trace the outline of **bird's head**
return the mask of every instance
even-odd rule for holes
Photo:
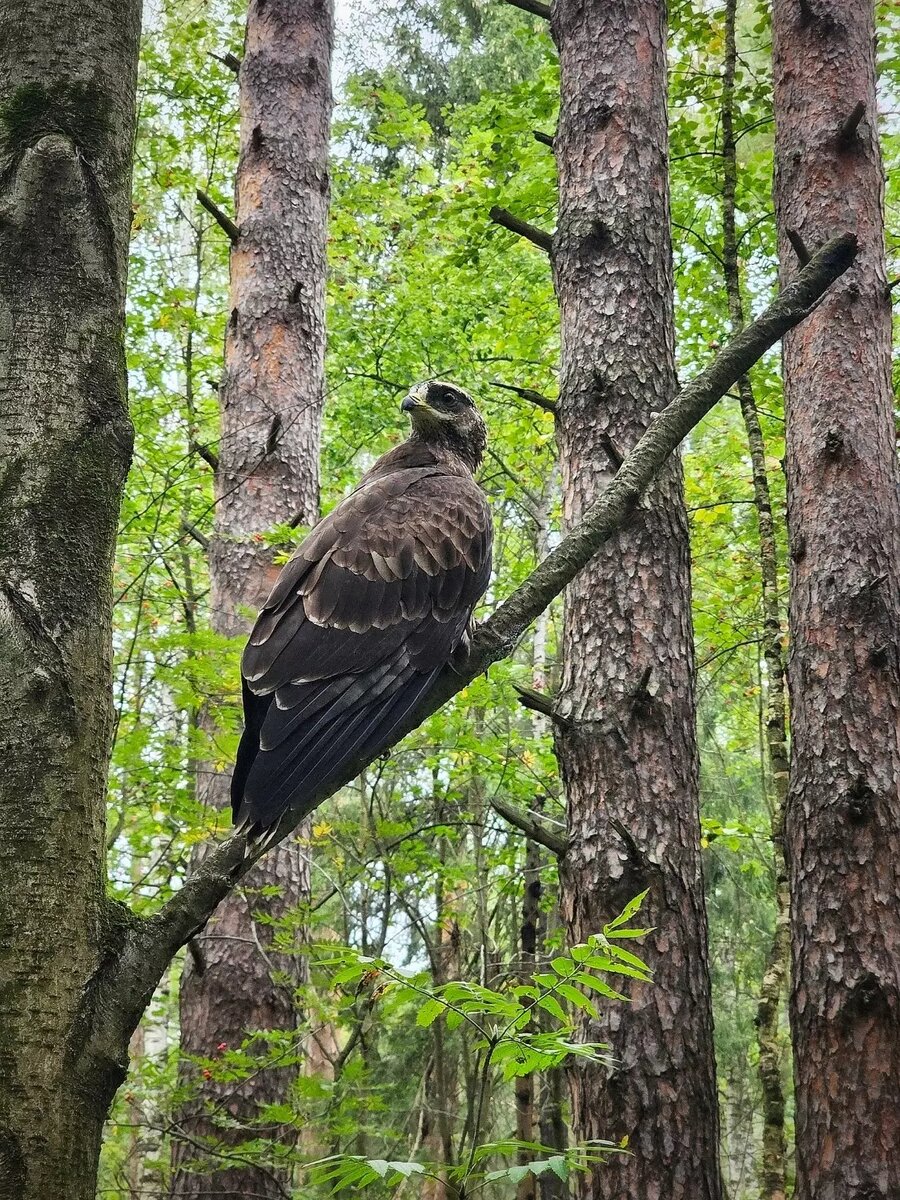
[[[430,380],[418,384],[412,388],[401,404],[402,411],[409,413],[414,435],[427,443],[452,451],[464,460],[473,472],[480,466],[486,445],[486,426],[471,397],[465,390],[454,384],[438,380]]]

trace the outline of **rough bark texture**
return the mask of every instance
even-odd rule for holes
[[[122,343],[140,2],[35,3],[25,13],[18,2],[0,0],[0,672],[0,965],[0,1196],[4,1200],[93,1199],[102,1122],[114,1090],[124,1074],[123,1058],[95,1063],[97,1070],[88,1080],[82,1026],[94,999],[88,984],[107,950],[108,912],[104,899],[104,830],[106,777],[111,729],[111,567],[120,497],[132,447]]]
[[[876,120],[872,0],[776,0],[774,11],[777,212],[782,276],[788,280],[797,268],[787,231],[795,230],[810,249],[837,230],[856,230],[860,251],[852,271],[783,347],[787,414],[787,467],[791,570],[789,689],[792,715],[792,771],[785,833],[790,873],[793,983],[790,1012],[795,1053],[797,1200],[871,1200],[900,1194],[900,777],[900,493],[891,408],[891,315],[884,268],[883,175]]]
[[[214,629],[231,636],[247,632],[247,615],[261,607],[279,570],[259,535],[277,523],[312,523],[317,516],[319,435],[324,397],[324,302],[333,11],[330,0],[255,0],[250,6],[240,74],[241,153],[236,184],[236,221],[240,232],[231,254],[231,313],[227,331],[218,462],[216,526],[210,545],[211,612]],[[290,839],[272,851],[218,909],[187,960],[181,988],[181,1047],[186,1055],[215,1058],[218,1046],[239,1047],[250,1031],[293,1031],[298,1023],[294,989],[300,975],[300,960],[271,950],[271,927],[256,920],[257,912],[277,921],[308,898],[309,870],[301,840]],[[173,1196],[284,1197],[290,1175],[225,1161],[209,1175],[197,1169],[210,1164],[194,1143],[213,1140],[227,1157],[228,1145],[268,1131],[255,1125],[260,1105],[288,1101],[296,1065],[258,1070],[239,1086],[207,1080],[179,1122],[190,1140],[176,1142]],[[208,768],[200,783],[201,796],[212,808],[229,809],[230,774]],[[216,1113],[245,1126],[226,1133],[216,1121]]]
[[[529,839],[526,843],[523,882],[522,916],[520,930],[520,957],[519,972],[524,983],[530,983],[536,967],[536,958],[541,922],[541,857],[538,845]],[[535,1071],[515,1079],[516,1139],[523,1142],[535,1142],[537,1115],[536,1093],[539,1080]],[[516,1200],[536,1200],[538,1192],[538,1177],[530,1173],[520,1180],[516,1189]],[[516,1154],[519,1164],[530,1162],[534,1156],[534,1151],[523,1149]]]
[[[758,531],[763,627],[762,647],[766,666],[766,743],[769,761],[767,784],[773,851],[775,922],[760,989],[756,1017],[759,1077],[762,1096],[762,1157],[759,1170],[761,1200],[785,1200],[787,1153],[783,1075],[784,1051],[779,1034],[781,1000],[789,965],[790,950],[787,866],[784,853],[784,818],[789,782],[789,754],[787,738],[786,677],[778,580],[778,555],[764,440],[750,375],[745,373],[738,382],[738,395],[749,448]],[[737,0],[727,0],[721,121],[723,173],[723,235],[722,262],[732,335],[741,332],[745,322],[736,221],[737,147],[735,137],[736,20]]]
[[[617,1064],[612,1071],[581,1065],[570,1072],[573,1126],[577,1139],[627,1140],[630,1155],[617,1156],[577,1184],[581,1196],[607,1200],[716,1200],[720,1195],[717,1109],[705,914],[700,859],[688,538],[680,462],[676,457],[660,472],[635,522],[610,540],[567,590],[560,711],[567,721],[556,728],[556,745],[568,801],[569,849],[563,861],[563,913],[573,942],[597,932],[643,889],[650,888],[643,920],[656,928],[642,946],[656,976],[653,986],[633,988],[631,1005],[611,1005],[600,1021],[583,1029],[587,1040],[608,1042]],[[553,28],[561,59],[562,107],[555,145],[559,175],[559,225],[554,241],[555,276],[561,311],[563,352],[558,417],[565,519],[572,526],[608,484],[610,465],[603,434],[627,450],[675,395],[667,162],[665,12],[658,0],[557,0]]]

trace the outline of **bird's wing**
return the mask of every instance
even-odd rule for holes
[[[395,729],[436,678],[465,633],[473,607],[487,586],[490,570],[491,524],[485,497],[472,479],[442,474],[439,468],[418,468],[375,479],[352,494],[310,533],[286,566],[256,624],[243,657],[246,725],[231,790],[238,819],[267,828],[289,807],[298,807],[338,775],[352,757],[365,751],[374,754],[389,745]]]

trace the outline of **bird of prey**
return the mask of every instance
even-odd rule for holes
[[[473,608],[486,589],[491,569],[492,526],[486,498],[474,479],[486,446],[486,429],[470,395],[453,384],[433,380],[415,386],[401,403],[413,426],[408,440],[381,457],[360,481],[356,489],[311,530],[282,571],[254,627],[241,661],[245,723],[232,780],[234,822],[255,838],[273,832],[284,812],[303,814],[340,782],[352,762],[370,760],[390,746],[401,723],[433,686],[444,667],[467,646]]]

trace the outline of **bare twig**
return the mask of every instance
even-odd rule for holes
[[[858,128],[867,110],[866,101],[860,100],[838,128],[837,139],[838,145],[843,149],[848,149],[853,142]]]
[[[625,458],[619,446],[606,431],[598,436],[598,440],[601,446],[607,455],[614,470],[618,471],[624,462]]]
[[[699,232],[691,226],[672,220],[673,227],[693,236],[696,240],[715,261],[721,263],[721,256]]]
[[[219,459],[217,454],[211,448],[204,444],[193,440],[189,442],[189,449],[201,458],[216,472],[219,466]]]
[[[567,838],[549,829],[541,820],[498,797],[490,799],[491,806],[502,818],[525,834],[528,838],[550,850],[559,859],[567,852]]]
[[[517,694],[518,701],[523,707],[541,714],[560,724],[569,723],[557,711],[552,699],[543,693],[527,686],[513,683],[513,687]]]
[[[554,147],[554,136],[548,134],[542,131],[537,130],[533,130],[533,136],[536,141],[553,149]]]
[[[557,412],[557,401],[552,399],[533,389],[505,383],[498,380],[491,380],[491,386],[512,392],[547,412],[553,413]]]
[[[271,456],[277,448],[279,442],[282,429],[282,416],[277,412],[272,418],[267,435],[264,452],[266,457]]]
[[[490,220],[525,238],[548,254],[552,252],[552,235],[527,222],[516,217],[506,209],[498,206],[493,206],[489,213]]]
[[[209,539],[195,524],[184,518],[181,523],[181,529],[192,538],[205,550],[209,550]]]
[[[542,0],[506,0],[510,5],[528,13],[541,17],[549,21],[551,18],[551,10],[550,5],[542,2]]]
[[[213,52],[209,52],[210,57],[224,65],[236,75],[239,73],[241,66],[241,59],[236,55],[231,52],[226,52],[223,56]]]
[[[228,236],[232,244],[236,244],[240,237],[240,230],[233,220],[221,209],[215,203],[203,190],[198,188],[196,192],[198,201],[224,231]]]
[[[794,229],[787,229],[785,233],[801,265],[805,266],[810,262],[811,256],[799,232]]]

